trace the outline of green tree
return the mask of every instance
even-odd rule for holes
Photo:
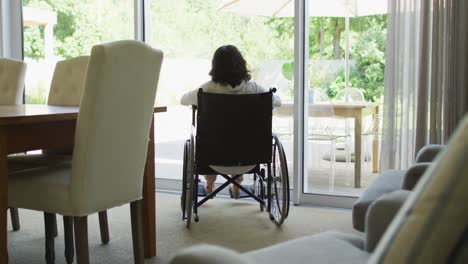
[[[28,45],[24,45],[24,52],[26,57],[31,58],[37,60],[44,58],[44,37],[43,35],[44,31],[43,27],[35,26],[29,27],[31,26],[26,26],[25,25],[23,35],[25,44],[26,43],[28,43]]]
[[[386,26],[382,16],[369,17],[364,18],[362,24],[355,23],[354,26],[359,26],[361,31],[357,34],[353,34],[355,39],[350,51],[350,57],[356,61],[356,67],[350,70],[350,85],[353,87],[361,88],[367,101],[377,101],[383,96],[384,82],[385,58],[386,32]],[[337,91],[345,88],[344,71],[341,71],[337,77],[330,85],[326,87],[328,93],[333,96],[336,95]]]
[[[211,58],[215,49],[222,45],[231,44],[236,45],[248,59],[249,65],[256,65],[257,60],[290,59],[294,56],[291,45],[293,39],[294,31],[289,29],[293,26],[293,20],[289,18],[277,18],[284,23],[278,23],[266,17],[251,17],[241,16],[228,12],[218,11],[221,1],[191,0],[160,0],[151,5],[151,13],[159,18],[152,26],[153,44],[164,50],[167,57],[178,57]],[[272,31],[271,28],[278,25],[285,28]]]
[[[99,10],[96,8],[97,0],[24,0],[24,6],[53,11],[57,14],[57,23],[54,27],[55,54],[63,58],[70,58],[90,53],[91,47],[104,41],[116,40],[124,38],[133,38],[133,12],[129,12],[128,6],[133,7],[133,1],[129,0],[100,0],[102,6],[111,7]],[[30,29],[25,36],[25,43],[32,46],[25,48],[27,56],[33,58],[43,58],[43,47],[36,43],[43,43],[43,34],[39,36],[36,29]],[[128,26],[120,27],[122,24]],[[120,26],[112,26],[116,24]],[[41,48],[42,51],[37,51]]]
[[[366,100],[375,101],[383,95],[386,34],[386,15],[371,16],[354,18],[350,18],[350,59],[356,62],[356,65],[350,69],[350,86],[358,87],[363,90]],[[344,51],[345,41],[343,32],[344,28],[344,18],[317,18],[311,17],[309,25],[309,60],[322,59],[328,60],[333,59],[344,59]],[[345,85],[344,69],[341,69],[333,79],[327,81],[327,76],[320,76],[320,72],[312,72],[313,76],[311,86],[317,87],[319,86],[326,90],[329,96],[334,97],[340,89],[344,89]],[[271,30],[276,31],[278,35],[284,35],[293,30],[293,26],[289,20],[283,20],[271,18],[268,25],[272,25]],[[286,79],[292,80],[292,72],[295,65],[291,62],[287,62],[283,67],[283,74]]]

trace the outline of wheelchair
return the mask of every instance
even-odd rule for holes
[[[276,89],[272,88],[269,92],[256,94],[244,94],[240,95],[205,93],[201,88],[198,92],[198,107],[192,106],[192,132],[190,137],[185,143],[184,147],[182,193],[181,198],[182,220],[186,222],[186,227],[190,228],[192,217],[195,222],[199,222],[198,208],[222,190],[231,184],[235,185],[249,197],[258,202],[261,212],[266,211],[271,221],[278,225],[282,225],[289,213],[290,198],[289,189],[289,179],[286,158],[283,147],[277,136],[272,133],[272,97]],[[199,200],[198,190],[200,182],[199,175],[216,175],[223,177],[227,181]],[[253,188],[248,189],[235,181],[244,174],[253,174]]]

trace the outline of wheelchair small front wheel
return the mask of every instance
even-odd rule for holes
[[[265,201],[265,181],[264,183],[265,175],[265,170],[266,169],[262,168],[259,175],[255,175],[257,176],[255,180],[254,187],[255,185],[255,193],[261,200]],[[265,209],[265,205],[261,203],[259,203],[260,210],[262,213]]]
[[[270,197],[268,197],[268,201],[270,210],[269,212],[270,218],[276,225],[281,225],[287,217],[289,213],[289,206],[290,202],[289,191],[289,178],[286,158],[283,147],[276,135],[274,137],[273,151],[272,164],[271,175],[269,175],[268,179],[270,182],[269,186],[270,188]]]

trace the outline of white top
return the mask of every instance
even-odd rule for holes
[[[244,81],[239,85],[233,88],[229,85],[223,85],[219,83],[213,81],[209,81],[200,86],[204,92],[210,93],[223,94],[249,94],[264,93],[270,91],[263,87],[252,81]],[[191,105],[197,105],[197,98],[199,88],[198,88],[183,95],[180,101],[182,105],[190,106]],[[279,96],[273,94],[273,107],[277,107],[281,106],[281,100]]]

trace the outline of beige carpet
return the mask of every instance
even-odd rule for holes
[[[351,210],[295,206],[291,208],[289,217],[282,227],[278,228],[270,221],[266,213],[260,213],[258,204],[244,200],[238,201],[219,197],[209,202],[200,208],[200,222],[193,224],[191,230],[185,229],[185,223],[181,221],[179,195],[157,192],[157,257],[145,261],[145,263],[167,263],[171,255],[179,249],[188,246],[200,243],[210,243],[220,245],[243,252],[248,251],[291,239],[332,229],[347,232],[354,232],[351,226]],[[97,215],[89,216],[89,239],[91,263],[133,263],[130,225],[129,206],[123,206],[109,211],[109,225],[111,242],[107,245],[101,245],[98,224]],[[9,232],[9,249],[10,263],[45,263],[44,254],[44,242],[43,217],[41,213],[20,209],[21,230],[17,232]],[[66,263],[63,254],[63,228],[61,217],[59,223],[59,236],[55,241],[56,263]]]

